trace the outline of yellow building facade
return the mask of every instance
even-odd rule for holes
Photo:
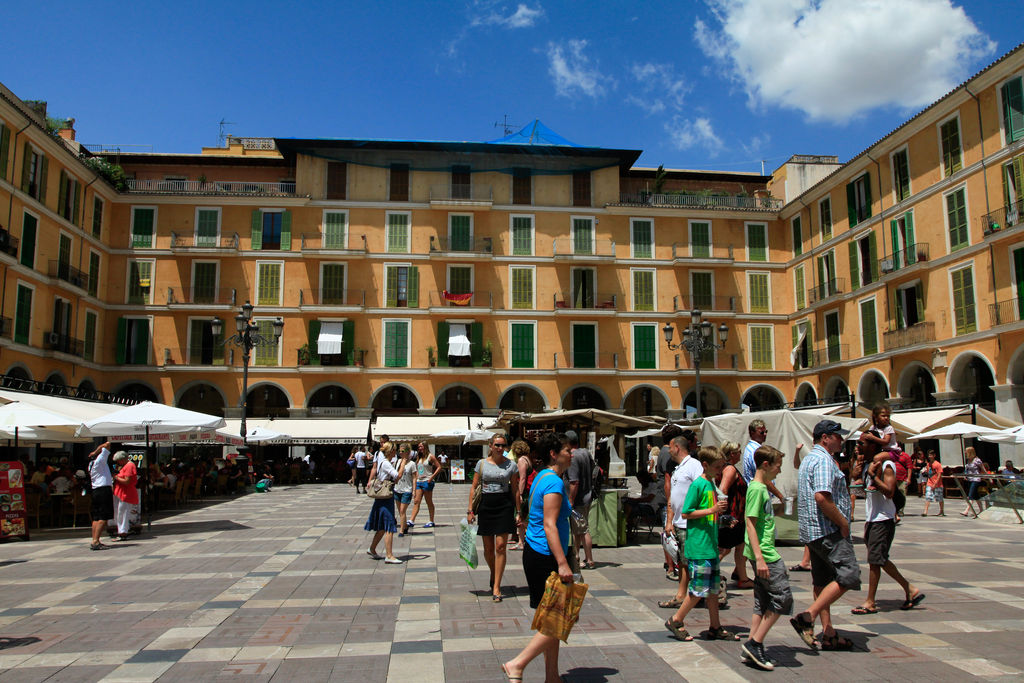
[[[252,302],[261,331],[270,335],[276,317],[285,323],[280,343],[255,348],[249,372],[249,414],[297,417],[388,414],[492,414],[498,411],[585,407],[680,416],[695,405],[693,362],[686,351],[668,348],[661,328],[671,323],[677,343],[694,307],[729,332],[725,345],[701,362],[702,413],[850,400],[918,405],[957,401],[981,403],[1019,420],[1024,392],[1024,248],[1019,217],[1024,196],[1024,119],[1021,90],[1024,50],[1013,51],[843,165],[832,157],[794,157],[770,175],[638,169],[639,151],[584,147],[513,137],[489,143],[229,138],[227,146],[190,154],[88,153],[30,104],[0,90],[0,197],[9,209],[0,219],[0,260],[4,281],[0,362],[7,386],[90,396],[107,392],[237,417],[241,390],[241,351],[223,342],[242,303]],[[215,316],[226,332],[213,336]]]

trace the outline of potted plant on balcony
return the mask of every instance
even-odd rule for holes
[[[364,358],[365,350],[361,348],[357,347],[354,350],[353,362],[356,367],[364,367]]]
[[[482,366],[486,367],[490,367],[492,362],[492,342],[488,340],[484,342],[484,346],[483,350],[481,354],[481,362]]]
[[[309,365],[311,357],[309,344],[305,344],[297,349],[297,361],[299,366]]]
[[[434,352],[434,346],[427,346],[428,359],[428,363],[430,367],[436,366],[436,360]]]

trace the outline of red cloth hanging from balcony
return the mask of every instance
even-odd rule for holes
[[[444,290],[442,296],[444,300],[454,303],[455,305],[466,306],[471,302],[474,293],[454,294]]]

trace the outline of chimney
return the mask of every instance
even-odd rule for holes
[[[74,128],[75,122],[74,118],[63,119],[62,124],[58,130],[58,135],[62,138],[71,141],[75,141],[76,132]]]

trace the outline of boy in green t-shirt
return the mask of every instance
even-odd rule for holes
[[[748,484],[745,509],[746,539],[744,554],[750,561],[754,571],[754,613],[751,620],[750,637],[742,646],[745,656],[760,668],[771,671],[775,665],[765,653],[763,643],[765,636],[782,614],[791,615],[793,601],[786,567],[775,547],[775,525],[771,500],[767,487],[780,472],[784,455],[771,446],[762,446],[754,452],[754,460],[757,468],[754,479]]]
[[[722,627],[719,618],[717,594],[719,586],[719,563],[717,535],[717,515],[725,513],[726,507],[726,496],[717,491],[713,480],[721,474],[726,462],[721,452],[715,447],[700,448],[697,458],[704,468],[704,474],[690,485],[680,515],[687,520],[687,534],[683,554],[687,561],[690,579],[687,595],[679,610],[664,624],[678,640],[689,642],[694,639],[685,629],[683,619],[704,597],[709,614],[710,629],[700,635],[707,640],[739,640],[738,636]]]

